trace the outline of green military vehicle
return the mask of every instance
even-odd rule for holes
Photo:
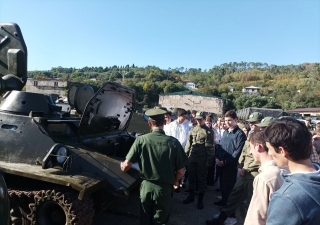
[[[68,94],[69,104],[74,106],[78,115],[74,116],[68,113],[61,114],[61,107],[57,106],[48,95],[21,91],[27,80],[27,50],[22,34],[18,25],[14,23],[0,23],[0,91],[4,98],[0,105],[0,170],[4,172],[4,178],[7,185],[10,202],[10,218],[11,224],[63,225],[67,224],[88,225],[92,223],[93,216],[106,209],[115,202],[125,202],[139,184],[140,169],[136,166],[127,173],[121,172],[120,165],[135,139],[134,135],[129,134],[127,130],[135,108],[135,92],[119,84],[113,83],[107,83],[95,93],[90,86],[83,84],[75,84],[70,87]]]

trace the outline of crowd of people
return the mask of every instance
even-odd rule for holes
[[[221,199],[213,203],[221,208],[220,213],[207,220],[206,225],[236,224],[235,210],[241,205],[246,204],[247,212],[244,225],[277,224],[320,224],[320,123],[314,131],[309,131],[309,125],[290,117],[279,118],[265,117],[258,111],[250,115],[248,120],[240,123],[235,111],[227,111],[223,117],[216,117],[212,114],[192,110],[189,115],[186,110],[179,108],[172,112],[160,107],[146,111],[148,123],[153,132],[137,137],[125,160],[121,165],[121,170],[125,172],[129,170],[133,163],[138,162],[140,167],[142,182],[140,188],[140,197],[141,201],[140,218],[141,224],[166,224],[169,220],[172,191],[180,193],[182,187],[189,195],[181,204],[189,204],[195,202],[197,196],[196,208],[201,211],[204,207],[203,200],[208,185],[220,184],[216,191],[221,191]],[[172,113],[176,114],[178,118],[172,121]]]

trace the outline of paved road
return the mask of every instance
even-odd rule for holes
[[[168,225],[205,225],[205,221],[212,218],[212,216],[219,213],[220,207],[214,205],[213,202],[217,200],[216,196],[221,194],[214,190],[218,187],[216,186],[209,186],[205,195],[204,202],[204,209],[199,211],[196,207],[196,203],[191,203],[187,205],[183,205],[182,202],[187,196],[188,194],[183,192],[184,188],[180,194],[174,194],[172,201],[172,210],[170,218]],[[119,205],[112,207],[112,210],[107,211],[100,215],[96,217],[94,221],[94,225],[139,225],[139,199],[137,195],[136,197],[131,199],[128,203],[122,206]],[[239,208],[236,212],[237,220],[237,225],[242,225],[244,221],[246,210],[244,206]]]

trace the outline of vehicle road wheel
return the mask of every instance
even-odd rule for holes
[[[38,224],[57,225],[65,225],[67,221],[68,216],[68,212],[66,212],[64,208],[60,206],[58,202],[52,201],[46,201],[44,202],[38,206],[37,213],[37,218],[36,220]],[[71,222],[69,221],[68,221],[69,224]]]
[[[10,213],[12,225],[88,225],[92,224],[93,217],[94,215],[93,202],[91,198],[85,198],[80,201],[77,194],[65,192],[66,193],[57,192],[54,190],[41,190],[39,191],[11,191],[10,198],[13,202]]]
[[[39,225],[91,225],[92,221],[94,215],[93,202],[91,198],[86,198],[81,201],[77,199],[77,194],[73,193],[66,193],[56,192],[51,190],[51,191],[42,192],[35,196],[35,201],[34,206],[36,209],[36,224]]]

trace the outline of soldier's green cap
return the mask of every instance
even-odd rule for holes
[[[272,122],[276,120],[275,118],[271,117],[266,117],[260,121],[262,122],[258,124],[256,124],[256,126],[261,127],[265,127],[269,126]]]
[[[206,118],[206,113],[204,112],[197,112],[195,118],[195,119],[199,119]]]
[[[245,121],[249,122],[253,122],[260,121],[265,117],[261,114],[263,113],[257,112],[255,112],[250,115],[248,120]]]
[[[177,114],[179,108],[174,108],[172,111],[172,113]]]
[[[163,119],[164,119],[164,115],[166,114],[166,111],[161,109],[150,109],[146,111],[145,114],[147,116],[154,120]]]
[[[165,111],[167,111],[167,108],[161,106],[157,106],[153,109],[161,109]]]

